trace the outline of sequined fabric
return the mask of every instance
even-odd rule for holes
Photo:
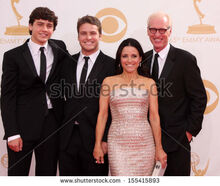
[[[153,168],[155,163],[155,146],[152,131],[147,119],[148,113],[148,94],[147,90],[140,89],[127,87],[113,90],[110,96],[110,106],[112,117],[112,122],[109,130],[108,139],[108,151],[110,171],[110,176],[148,176],[152,175]]]

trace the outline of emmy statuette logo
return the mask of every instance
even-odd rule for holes
[[[29,35],[29,28],[26,26],[24,26],[20,24],[20,19],[21,21],[22,17],[18,12],[17,9],[16,9],[14,4],[17,3],[19,3],[19,0],[11,0],[11,6],[14,13],[16,17],[18,25],[14,26],[6,27],[5,35]]]
[[[1,163],[4,168],[8,168],[8,154],[4,154],[1,158]]]
[[[193,0],[194,7],[198,15],[200,22],[200,24],[189,26],[188,29],[187,33],[190,34],[212,34],[216,33],[214,26],[206,24],[203,24],[202,20],[205,16],[200,10],[197,4],[197,1],[200,2],[203,0]]]
[[[107,43],[111,43],[119,41],[125,34],[127,30],[127,22],[126,18],[122,12],[114,8],[106,8],[101,10],[96,14],[96,17],[101,20],[102,27],[104,33],[102,35],[102,41]]]
[[[207,172],[209,165],[209,160],[208,160],[204,169],[199,169],[197,168],[200,162],[200,158],[199,155],[193,152],[191,154],[191,167],[193,172],[195,176],[205,176],[205,175]]]

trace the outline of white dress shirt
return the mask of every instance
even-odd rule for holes
[[[81,51],[78,59],[77,68],[77,76],[76,74],[77,86],[77,87],[79,91],[80,77],[81,77],[82,69],[84,65],[85,61],[84,57],[86,56],[82,54],[82,53]],[[94,53],[86,57],[89,57],[88,64],[88,68],[85,82],[86,82],[91,71],[100,52],[100,50],[99,50]]]
[[[46,81],[50,73],[53,63],[54,59],[54,55],[51,47],[48,43],[47,41],[43,46],[35,43],[30,39],[28,43],[28,46],[30,50],[31,55],[34,62],[35,68],[37,72],[38,76],[40,76],[40,58],[41,54],[40,47],[45,47],[44,51],[46,58],[47,65],[46,68],[46,77],[45,81]],[[52,107],[51,101],[50,100],[47,94],[46,95],[48,109],[51,109]],[[18,138],[20,137],[19,133],[18,135],[13,135],[15,136],[8,137],[8,142]]]
[[[168,53],[170,48],[170,44],[168,44],[165,48],[158,53],[159,57],[158,55],[158,69],[159,67],[158,76],[158,80],[160,76],[162,71],[167,58]],[[153,51],[153,55],[151,64],[151,68],[150,71],[152,75],[153,64],[154,62],[154,57],[157,52],[154,50]]]

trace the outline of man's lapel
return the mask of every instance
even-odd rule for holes
[[[86,84],[89,82],[93,82],[93,79],[94,81],[97,77],[99,73],[99,71],[100,73],[102,69],[104,66],[104,62],[103,64],[104,59],[104,55],[100,50],[100,52],[95,62],[95,64],[94,64],[92,69],[88,77]]]
[[[35,66],[30,50],[27,43],[28,43],[29,39],[23,44],[23,54],[25,61],[33,74],[34,77],[37,77],[38,76]]]
[[[58,46],[53,41],[49,40],[48,39],[48,43],[51,47],[53,52],[54,58],[51,70],[49,75],[46,81],[48,81],[51,77],[54,71],[58,61]]]
[[[170,50],[169,50],[167,58],[162,71],[160,76],[159,79],[166,79],[168,76],[170,72],[173,67],[175,58],[175,49],[171,44],[170,46]]]
[[[149,51],[146,55],[146,60],[145,58],[146,62],[146,66],[148,70],[149,68],[149,72],[150,72],[152,60],[153,54],[153,50]]]
[[[79,59],[80,53],[76,54],[72,56],[71,64],[71,68],[73,69],[70,69],[71,73],[71,79],[76,86],[77,84],[77,64]]]

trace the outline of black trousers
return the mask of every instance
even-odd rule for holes
[[[185,137],[182,142],[182,145],[179,147],[177,151],[167,153],[167,167],[164,175],[167,176],[190,176],[191,166],[191,149],[190,144],[186,136]]]
[[[88,152],[83,145],[80,135],[79,126],[74,126],[73,132],[72,135],[71,140],[68,147],[65,151],[60,151],[59,156],[59,168],[60,176],[107,176],[108,174],[108,159],[106,155],[105,157],[105,163],[103,164],[96,164],[94,159],[93,156],[92,152]]]
[[[28,176],[30,168],[33,151],[35,154],[36,164],[35,171],[35,175],[38,176],[55,176],[57,171],[58,151],[58,135],[57,133],[51,136],[50,135],[57,129],[58,125],[57,121],[55,119],[54,114],[52,110],[49,110],[48,114],[45,118],[45,120],[43,126],[41,138],[38,140],[31,141],[27,141],[23,140],[23,147],[22,151],[18,152],[16,152],[12,151],[7,145],[8,155],[8,175],[11,176]]]

